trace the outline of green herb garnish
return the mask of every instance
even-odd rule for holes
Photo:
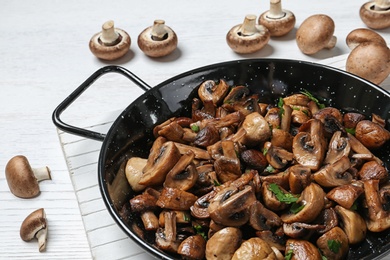
[[[351,207],[350,210],[355,211],[358,209],[358,201],[355,201]]]
[[[266,171],[270,173],[271,173],[275,172],[275,168],[274,168],[270,165],[268,165],[265,170]]]
[[[267,154],[268,150],[269,149],[265,148],[263,150],[263,155],[265,156]]]
[[[191,124],[191,126],[190,126],[192,131],[195,132],[199,132],[200,129],[198,125],[196,124]]]
[[[345,128],[346,132],[351,134],[354,135],[355,135],[356,131],[356,129],[354,128]]]
[[[200,235],[206,240],[207,240],[207,236],[201,225],[197,225],[199,224],[193,226],[194,230],[195,228],[196,233]]]
[[[280,110],[279,111],[279,115],[282,116],[284,115],[284,107],[283,109],[284,102],[282,97],[279,97],[278,103],[277,105]]]
[[[269,190],[273,192],[278,200],[281,202],[286,202],[284,203],[290,204],[295,202],[299,199],[293,195],[289,193],[285,193],[281,190],[277,184],[273,183],[272,182],[269,186]]]
[[[290,260],[292,258],[293,254],[293,250],[291,249],[287,251],[284,258],[286,260]]]
[[[308,98],[316,103],[320,109],[324,108],[325,106],[324,104],[320,103],[318,99],[313,96],[310,92],[304,89],[305,90],[301,91],[302,94],[308,97]]]
[[[214,180],[214,186],[220,186],[221,184],[216,180]]]
[[[328,247],[333,253],[338,253],[341,247],[341,242],[337,240],[332,240],[334,239],[327,241]]]
[[[305,206],[304,204],[300,204],[295,202],[293,203],[292,204],[290,208],[290,212],[294,214],[295,214],[301,211]]]

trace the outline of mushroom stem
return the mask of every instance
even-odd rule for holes
[[[336,36],[332,36],[329,42],[327,43],[325,47],[326,49],[330,49],[334,48],[337,42],[337,38]]]
[[[42,181],[43,180],[51,180],[51,173],[50,169],[46,166],[46,167],[37,168],[33,168],[32,170],[34,174],[34,175],[38,182]]]
[[[35,237],[37,238],[39,247],[39,252],[43,252],[44,251],[46,247],[47,233],[47,229],[45,228],[40,230],[36,233]]]
[[[116,31],[114,27],[114,21],[111,20],[106,22],[102,25],[102,33],[100,39],[101,42],[106,46],[112,46],[117,44],[120,40],[120,36]]]
[[[278,19],[283,17],[287,15],[285,14],[287,13],[283,12],[282,7],[281,0],[270,0],[270,9],[267,15],[268,18],[274,19]]]
[[[388,9],[389,9],[390,5],[390,1],[388,0],[375,0],[374,9],[376,11],[382,11]]]
[[[152,37],[153,40],[157,41],[161,41],[165,39],[166,37],[167,32],[165,28],[165,21],[159,19],[154,21],[154,25],[153,25],[151,33]]]
[[[256,16],[254,15],[246,15],[243,23],[239,31],[244,36],[250,36],[255,34],[258,30],[256,27]]]

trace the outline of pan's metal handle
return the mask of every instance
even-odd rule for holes
[[[123,75],[129,79],[133,82],[139,87],[145,91],[146,91],[152,88],[131,72],[124,68],[120,66],[107,66],[98,70],[93,74],[86,80],[73,92],[62,102],[58,106],[54,111],[52,115],[52,119],[55,125],[60,129],[66,132],[88,138],[100,141],[103,141],[106,135],[106,134],[96,132],[73,126],[65,123],[61,120],[60,116],[63,111],[71,104],[90,86],[100,77],[107,73],[115,72]]]

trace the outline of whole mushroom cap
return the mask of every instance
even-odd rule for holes
[[[237,53],[245,54],[249,53],[253,53],[261,49],[269,42],[270,36],[270,32],[265,26],[256,24],[256,15],[246,15],[243,23],[232,27],[226,35],[226,39],[227,43],[231,49]]]
[[[376,2],[382,2],[380,1],[369,1],[361,6],[359,13],[361,19],[369,28],[376,29],[383,29],[389,27],[390,27],[390,6],[388,2],[389,1],[385,1],[383,5],[382,5]]]
[[[304,20],[298,29],[296,33],[296,41],[299,48],[303,53],[309,55],[314,54],[321,50],[325,48],[330,49],[334,47],[336,43],[336,38],[333,34],[335,29],[335,25],[333,20],[329,16],[322,14],[317,14],[311,16]]]
[[[22,223],[20,229],[20,236],[22,240],[27,242],[33,239],[38,239],[39,249],[40,252],[44,251],[46,247],[47,233],[48,228],[45,211],[41,208],[34,211],[27,216]]]
[[[376,32],[372,30],[365,28],[359,28],[352,31],[347,35],[346,39],[346,43],[351,50],[353,49],[361,43],[366,42],[376,42],[382,44],[386,46],[386,42],[382,36]]]
[[[89,44],[90,51],[97,57],[104,60],[115,60],[125,55],[129,50],[131,43],[131,39],[127,32],[123,30],[118,28],[114,28],[114,22],[110,20],[106,22],[102,25],[102,31],[95,34],[91,37]]]
[[[28,160],[25,156],[21,155],[17,155],[10,159],[7,164],[5,170],[5,174],[10,191],[16,196],[22,198],[31,198],[37,196],[40,192],[40,190],[38,182],[42,180],[51,179],[50,172],[48,167],[33,169],[30,164]]]
[[[388,47],[382,44],[374,42],[364,42],[359,45],[354,49],[352,50],[347,59],[346,64],[346,71],[366,79],[376,84],[380,84],[382,82],[387,78],[390,73],[390,51]]]
[[[151,57],[162,57],[167,55],[173,52],[177,48],[178,40],[176,33],[169,27],[165,25],[165,21],[158,19],[154,21],[153,26],[148,27],[141,32],[138,37],[138,45],[141,50],[147,55]]]

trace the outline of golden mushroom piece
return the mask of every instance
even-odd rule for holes
[[[237,53],[244,54],[253,53],[261,49],[269,42],[270,36],[270,32],[265,26],[256,24],[256,15],[246,15],[243,23],[235,26],[230,29],[226,36],[227,43],[231,49]]]
[[[299,48],[304,54],[311,55],[316,53],[323,49],[331,49],[335,47],[337,39],[333,34],[335,29],[335,25],[333,20],[329,16],[322,14],[317,14],[311,16],[304,20],[298,29],[296,33],[296,41]]]
[[[131,39],[129,35],[124,30],[114,27],[114,22],[112,20],[105,22],[102,26],[102,31],[93,35],[89,43],[89,47],[92,53],[97,57],[104,60],[115,60],[125,55],[129,50],[131,43]]]
[[[267,11],[261,14],[259,18],[258,23],[265,26],[270,32],[270,36],[282,36],[287,34],[294,28],[296,20],[295,15],[291,11],[283,9],[282,8],[281,0],[270,0],[270,10]]]
[[[382,29],[390,27],[390,1],[388,0],[374,0],[376,1],[371,1],[367,2],[361,6],[359,13],[361,20],[369,27],[373,29]]]
[[[153,57],[162,57],[167,55],[173,52],[176,48],[178,43],[178,39],[176,34],[170,27],[166,26],[164,20],[159,19],[155,20],[153,26],[148,27],[139,34],[138,39],[138,45],[141,50],[148,56]]]

